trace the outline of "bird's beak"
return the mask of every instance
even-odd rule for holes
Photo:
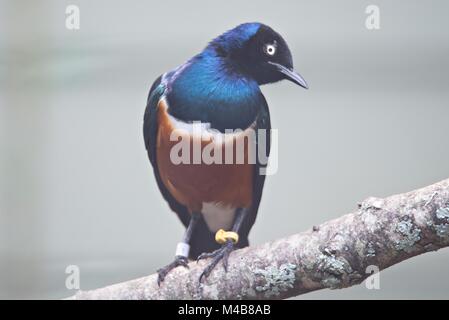
[[[297,84],[306,89],[310,88],[309,87],[307,83],[300,74],[299,74],[293,70],[291,70],[284,66],[280,64],[272,62],[267,62],[275,66],[279,72],[280,72],[284,75],[286,79],[291,81]]]

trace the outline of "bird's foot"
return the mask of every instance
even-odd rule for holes
[[[174,261],[166,266],[157,270],[158,276],[157,282],[159,287],[162,282],[163,282],[167,274],[173,269],[179,266],[182,266],[186,268],[189,268],[188,264],[188,260],[187,257],[181,256],[176,256]]]
[[[212,258],[210,264],[204,269],[199,278],[199,285],[201,282],[204,277],[207,278],[218,263],[222,260],[224,270],[227,272],[228,264],[228,259],[230,254],[234,248],[234,244],[232,240],[227,240],[222,246],[221,248],[214,251],[210,253],[204,253],[200,255],[197,259],[197,261],[208,258]]]

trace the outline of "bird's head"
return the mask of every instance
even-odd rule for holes
[[[244,23],[228,31],[211,41],[206,50],[211,50],[218,56],[224,59],[229,64],[233,71],[241,73],[256,80],[259,85],[275,82],[285,79],[289,80],[307,89],[309,88],[305,80],[297,73],[293,69],[293,64],[291,52],[285,40],[276,32],[268,26],[260,23]]]

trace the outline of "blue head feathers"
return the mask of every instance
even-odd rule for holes
[[[246,42],[252,37],[254,36],[259,29],[261,25],[260,23],[244,23],[224,33],[211,41],[209,45],[205,50],[211,49],[212,50],[217,50],[215,49],[223,50],[227,52],[238,49],[243,47]]]
[[[165,76],[168,89],[167,98],[170,107],[169,112],[181,120],[209,122],[215,128],[222,131],[226,129],[245,128],[253,122],[261,105],[266,102],[258,86],[286,79],[306,88],[307,84],[293,69],[292,55],[284,39],[270,27],[260,23],[244,23],[224,33],[211,41],[205,49],[176,70]]]

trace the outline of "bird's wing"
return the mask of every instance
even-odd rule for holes
[[[156,159],[158,126],[157,115],[159,101],[165,91],[165,86],[161,83],[162,75],[156,79],[151,88],[148,96],[146,110],[145,109],[143,131],[145,144],[149,159],[152,165],[158,186],[164,198],[168,203],[170,207],[178,216],[185,227],[187,227],[190,219],[190,215],[186,207],[179,203],[171,194],[162,181],[160,176]]]
[[[253,185],[253,197],[252,204],[248,216],[243,223],[240,232],[239,232],[242,237],[247,237],[251,228],[255,222],[256,218],[262,195],[265,179],[265,174],[260,173],[261,169],[266,168],[267,164],[260,161],[259,152],[259,148],[261,148],[261,144],[267,144],[261,149],[266,151],[266,160],[270,154],[271,144],[271,123],[268,105],[262,93],[260,93],[261,97],[261,105],[256,124],[256,165],[254,166]],[[265,141],[259,140],[259,129],[265,129]]]

